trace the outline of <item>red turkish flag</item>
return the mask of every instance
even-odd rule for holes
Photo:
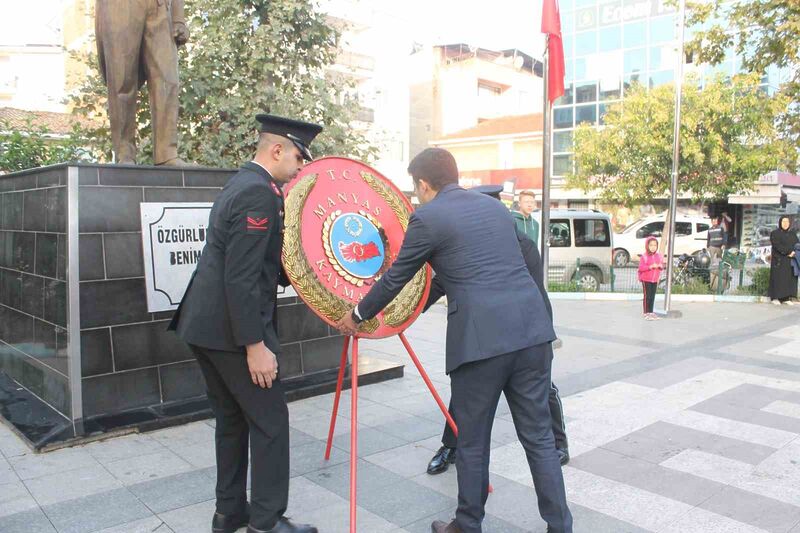
[[[371,242],[364,244],[358,242],[354,242],[347,244],[339,241],[339,248],[344,259],[349,262],[361,262],[380,255],[379,249],[375,243]]]
[[[549,35],[548,44],[548,98],[551,105],[558,98],[564,94],[564,80],[565,68],[563,46],[560,19],[560,11],[558,5],[558,0],[543,0],[543,6],[541,32]]]

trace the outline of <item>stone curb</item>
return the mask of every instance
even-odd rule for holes
[[[643,298],[641,294],[633,293],[592,293],[570,292],[551,292],[547,294],[551,300],[578,300],[601,301],[639,301]],[[681,302],[701,302],[705,303],[714,302],[737,303],[769,303],[770,299],[766,297],[742,295],[718,295],[696,294],[673,294],[671,300]],[[656,301],[663,301],[663,294],[656,295]]]

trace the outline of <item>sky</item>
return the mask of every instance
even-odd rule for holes
[[[490,2],[471,0],[343,0],[348,2],[354,1],[397,19],[412,39],[423,43],[438,44],[464,42],[474,46],[492,49],[518,48],[531,55],[541,55],[544,39],[540,31],[541,0],[494,0]],[[61,7],[67,0],[0,0],[0,44],[58,44]],[[327,3],[341,0],[318,0],[322,8]]]

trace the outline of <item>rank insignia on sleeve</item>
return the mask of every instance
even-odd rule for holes
[[[248,212],[245,222],[246,224],[246,229],[248,233],[258,233],[267,231],[269,226],[269,221],[268,217],[264,216],[264,213],[256,212]]]

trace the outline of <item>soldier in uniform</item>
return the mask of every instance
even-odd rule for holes
[[[222,190],[211,210],[206,244],[196,270],[170,326],[190,346],[198,361],[206,382],[209,401],[216,418],[215,440],[217,463],[216,512],[211,523],[213,533],[231,533],[248,524],[247,533],[317,533],[317,527],[293,524],[283,516],[288,504],[289,474],[289,435],[288,412],[278,372],[278,357],[281,351],[276,324],[278,283],[289,284],[282,275],[281,256],[283,237],[284,200],[280,186],[294,178],[311,156],[308,146],[322,129],[319,125],[268,115],[256,115],[261,131],[254,160],[243,165]],[[246,500],[248,458],[248,440],[252,465],[250,506]]]

